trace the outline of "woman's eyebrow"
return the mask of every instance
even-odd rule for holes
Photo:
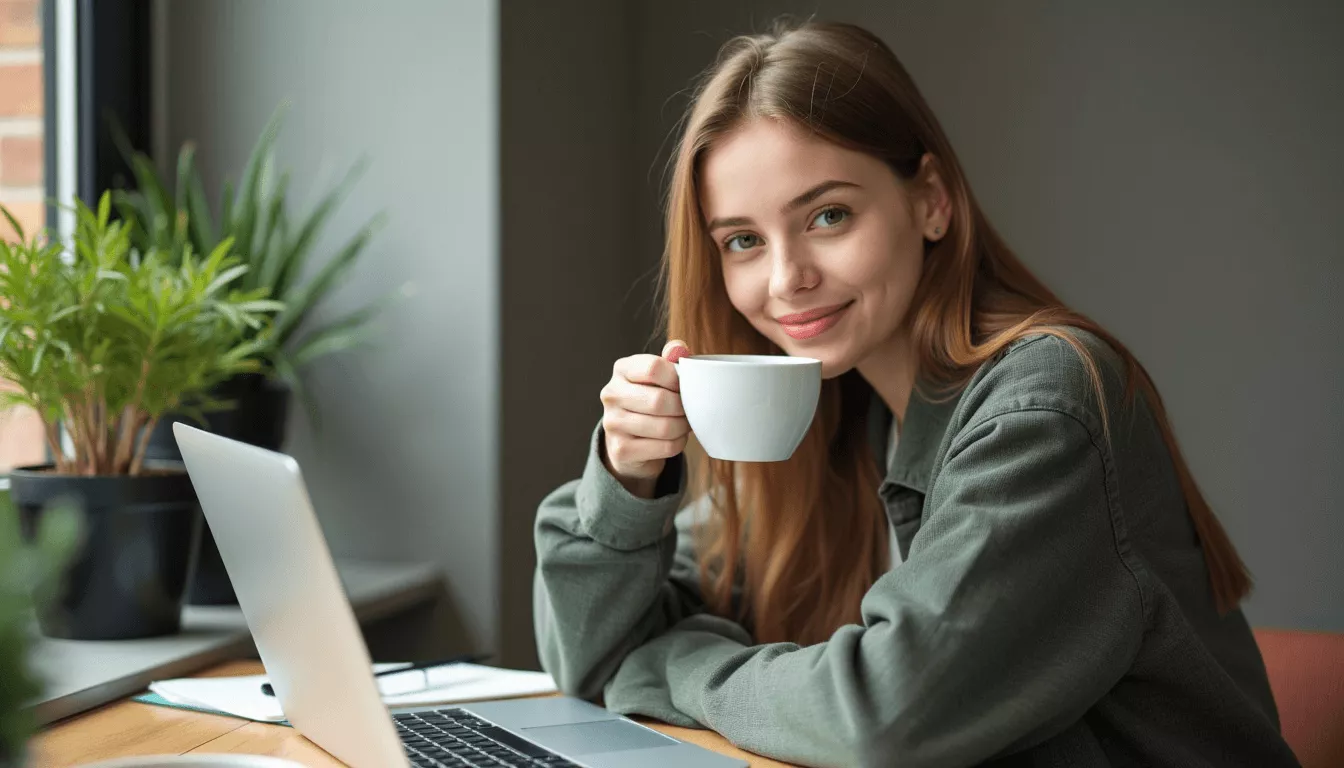
[[[710,221],[707,228],[711,232],[721,228],[746,226],[752,223],[750,218],[746,217],[730,217],[726,218],[717,218]]]
[[[858,184],[841,180],[827,180],[816,185],[792,199],[781,209],[781,213],[787,214],[814,201],[826,193],[838,188],[861,188]],[[710,220],[707,226],[711,232],[721,228],[751,225],[752,221],[749,217],[736,216],[736,217],[717,218]]]
[[[781,209],[781,213],[786,214],[812,202],[826,193],[838,188],[859,188],[858,184],[841,180],[828,180],[817,185],[797,196],[790,201]]]

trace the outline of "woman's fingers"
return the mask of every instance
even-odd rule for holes
[[[633,383],[618,377],[610,381],[602,391],[601,400],[608,410],[622,410],[651,416],[668,417],[685,417],[679,393],[658,387]]]
[[[687,420],[683,417],[655,416],[624,410],[612,413],[608,421],[611,428],[636,438],[663,440],[678,440],[689,434],[690,430]]]
[[[661,355],[671,363],[676,363],[680,358],[690,356],[690,351],[688,346],[680,340],[673,340],[667,342]]]
[[[651,385],[675,392],[679,391],[679,378],[675,366],[665,358],[653,355],[641,354],[617,360],[613,372],[619,377],[636,384]]]
[[[608,458],[614,467],[619,468],[644,466],[651,462],[662,462],[679,454],[685,449],[687,437],[674,440],[664,440],[648,438],[640,438],[618,433],[608,433],[605,445]],[[662,466],[656,467],[660,473]],[[617,473],[622,473],[622,469],[617,469]]]

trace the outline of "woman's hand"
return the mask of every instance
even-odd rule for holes
[[[679,390],[679,379],[675,361],[691,353],[683,342],[674,340],[667,343],[661,356],[642,354],[618,359],[614,365],[612,378],[602,389],[600,398],[604,406],[602,458],[607,469],[632,495],[652,499],[657,481],[668,459],[682,453],[691,432],[683,410]]]

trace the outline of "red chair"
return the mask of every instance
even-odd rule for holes
[[[1294,751],[1304,768],[1339,768],[1344,765],[1344,634],[1258,628],[1254,630],[1265,664],[1278,709],[1284,738]]]

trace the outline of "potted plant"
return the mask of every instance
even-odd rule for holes
[[[360,162],[305,215],[292,220],[288,202],[289,173],[276,173],[273,148],[280,129],[282,112],[277,109],[252,150],[237,187],[224,183],[217,215],[210,208],[191,141],[180,147],[174,179],[162,178],[151,158],[132,150],[120,131],[113,132],[135,177],[136,188],[115,193],[115,205],[136,223],[130,236],[140,248],[179,253],[188,248],[197,253],[211,252],[220,242],[232,239],[234,253],[249,270],[239,281],[245,290],[265,290],[284,305],[266,342],[259,349],[260,367],[220,382],[209,394],[218,407],[203,414],[196,424],[209,431],[276,451],[282,448],[291,392],[316,425],[320,414],[304,390],[301,373],[315,359],[359,345],[369,337],[370,323],[388,299],[379,300],[351,313],[319,322],[314,319],[319,305],[345,280],[385,218],[380,214],[367,221],[321,267],[310,273],[310,259],[324,227],[364,170]],[[233,604],[237,601],[212,537],[207,529],[201,539],[199,564],[188,592],[189,604]],[[181,459],[175,441],[165,424],[151,435],[147,455],[157,458]],[[259,330],[249,338],[261,340]]]
[[[32,603],[49,601],[57,575],[77,544],[80,528],[77,512],[68,506],[58,506],[47,511],[27,536],[21,535],[17,517],[6,492],[0,489],[0,768],[18,768],[25,765],[25,745],[34,728],[30,706],[41,691],[40,682],[33,677],[28,661],[31,642]]]
[[[201,516],[192,485],[181,464],[146,461],[147,439],[164,414],[210,406],[209,389],[230,376],[259,369],[273,315],[284,308],[261,288],[241,289],[238,284],[249,268],[232,255],[229,239],[199,258],[189,246],[172,255],[156,247],[143,252],[131,247],[131,225],[110,219],[111,197],[104,193],[95,212],[76,200],[76,225],[68,247],[37,236],[25,241],[17,222],[0,208],[19,234],[20,243],[0,243],[0,374],[17,385],[16,391],[0,394],[8,404],[31,406],[43,420],[52,464],[15,469],[10,475],[12,500],[25,520],[56,499],[72,499],[88,518],[88,537],[65,577],[62,599],[37,615],[44,634],[77,639],[111,639],[171,634],[179,628],[182,597]]]

